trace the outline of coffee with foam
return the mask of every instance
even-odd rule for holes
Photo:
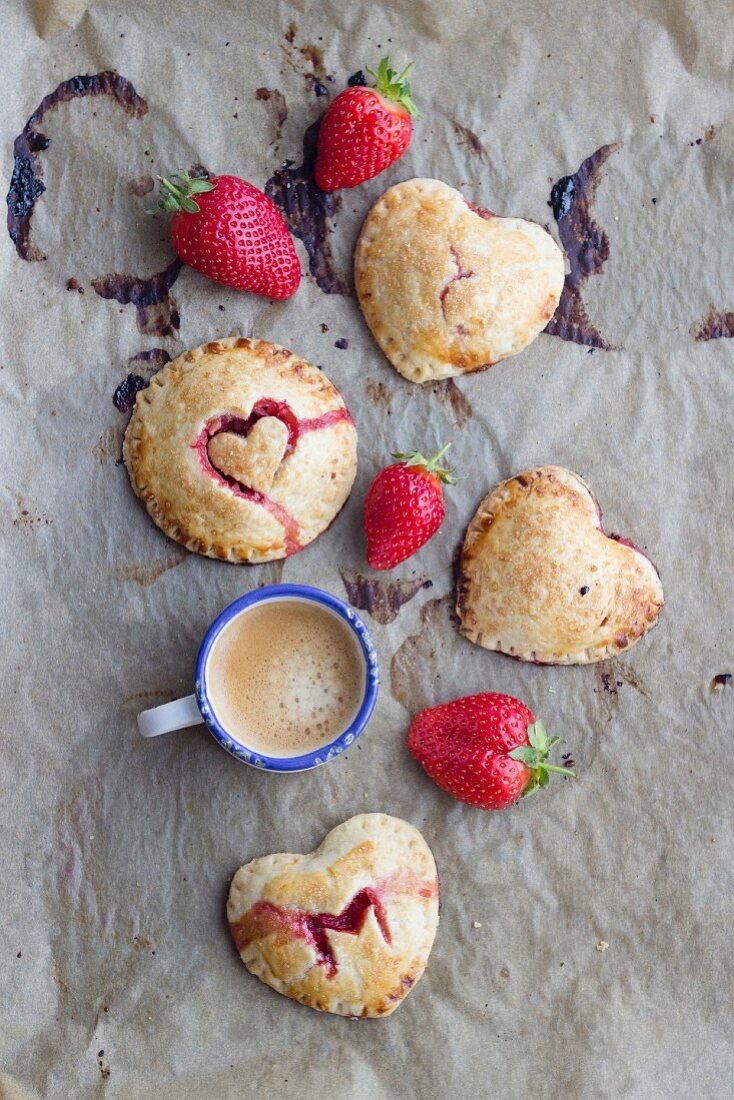
[[[272,757],[296,757],[329,744],[350,726],[360,709],[365,687],[365,667],[358,641],[347,624],[328,609],[310,601],[288,598],[263,601],[235,617],[222,631],[212,647],[206,670],[208,693],[215,716],[226,731],[253,752]]]

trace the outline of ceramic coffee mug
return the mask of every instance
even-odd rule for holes
[[[260,769],[277,772],[294,772],[312,769],[336,757],[352,744],[365,727],[375,706],[379,685],[379,670],[375,647],[369,632],[359,616],[347,605],[332,594],[314,587],[292,584],[280,584],[262,588],[241,597],[228,606],[213,622],[205,634],[196,658],[194,694],[142,712],[138,716],[138,728],[143,737],[149,738],[204,722],[219,744],[237,759]],[[354,635],[363,664],[363,689],[361,703],[349,726],[331,741],[310,752],[297,756],[268,756],[254,751],[235,737],[220,722],[208,686],[208,665],[213,648],[224,628],[237,617],[266,602],[277,600],[311,602],[330,612],[342,621]]]

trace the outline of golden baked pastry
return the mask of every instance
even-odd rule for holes
[[[197,553],[236,562],[258,563],[285,557],[305,547],[329,526],[349,496],[356,472],[356,428],[341,396],[322,371],[278,345],[232,337],[195,348],[165,366],[139,394],[125,436],[123,454],[133,487],[156,524],[170,537]]]
[[[471,205],[460,192],[435,179],[413,179],[390,188],[374,205],[363,226],[355,254],[355,283],[363,314],[378,344],[394,367],[410,381],[425,382],[482,370],[524,349],[546,325],[556,310],[564,281],[564,254],[542,226],[522,219],[500,217]]]
[[[355,816],[333,829],[314,853],[307,855],[278,854],[256,859],[237,870],[230,888],[226,912],[233,941],[247,969],[275,990],[312,1008],[352,1017],[379,1017],[391,1014],[423,974],[438,925],[438,877],[432,853],[419,831],[405,821],[378,812]]]
[[[550,664],[585,664],[611,657],[629,648],[654,625],[663,606],[663,590],[657,570],[645,554],[627,540],[603,532],[600,509],[590,489],[580,477],[561,467],[547,466],[528,470],[496,486],[481,503],[465,534],[457,584],[457,609],[463,634],[475,644],[528,661]]]

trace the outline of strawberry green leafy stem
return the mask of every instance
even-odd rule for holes
[[[549,737],[542,722],[537,722],[529,725],[527,730],[529,745],[520,745],[509,753],[510,757],[523,763],[531,770],[531,777],[523,791],[521,797],[534,793],[537,789],[546,787],[550,779],[550,773],[556,773],[571,777],[576,777],[575,772],[568,768],[547,763],[547,758],[553,746],[565,740],[557,736]]]
[[[168,213],[178,213],[183,211],[193,214],[200,212],[200,207],[192,196],[210,191],[215,188],[215,184],[206,179],[192,178],[185,171],[170,175],[170,179],[158,176],[161,187],[161,195],[158,202],[158,207]]]
[[[402,106],[414,118],[419,117],[419,112],[411,97],[411,88],[406,78],[413,66],[412,61],[399,75],[391,69],[389,63],[389,57],[384,57],[379,64],[377,72],[367,68],[368,73],[377,80],[376,90],[386,98]]]
[[[454,468],[442,467],[438,465],[439,461],[452,444],[448,443],[437,452],[432,458],[426,459],[420,452],[392,453],[392,457],[402,462],[407,467],[422,467],[439,478],[443,483],[451,485],[456,484],[459,479],[455,475]]]

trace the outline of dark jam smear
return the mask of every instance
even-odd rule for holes
[[[148,386],[150,382],[150,377],[143,377],[138,371],[143,370],[151,375],[170,361],[170,354],[163,348],[153,348],[138,352],[128,359],[128,367],[131,368],[127,376],[114,391],[111,401],[120,412],[127,413],[132,410],[138,392]]]
[[[256,100],[270,103],[273,109],[276,120],[275,133],[271,145],[282,139],[283,133],[283,127],[287,119],[288,114],[288,110],[285,98],[281,91],[277,89],[270,89],[266,87],[260,87],[256,89],[255,96]]]
[[[112,399],[114,406],[122,413],[127,413],[131,411],[135,403],[137,393],[144,389],[149,385],[149,381],[139,375],[131,372],[115,390]]]
[[[403,606],[415,597],[420,590],[432,587],[433,581],[424,577],[403,580],[385,581],[366,577],[355,570],[339,569],[349,603],[354,607],[367,612],[381,625],[385,625],[395,620]]]
[[[705,342],[718,339],[734,337],[734,311],[728,312],[718,311],[712,306],[707,316],[693,326],[691,331],[694,338],[697,342]]]
[[[432,384],[431,391],[441,403],[447,406],[451,411],[454,424],[459,429],[473,417],[473,409],[469,401],[452,378],[446,378]]]
[[[458,144],[465,146],[472,155],[481,159],[487,159],[487,151],[480,139],[473,131],[456,120],[452,120],[452,127],[458,140]]]
[[[337,272],[329,240],[330,222],[340,207],[340,198],[317,187],[313,177],[321,117],[307,128],[303,138],[303,162],[296,167],[292,161],[287,161],[265,184],[265,193],[279,209],[290,231],[304,243],[309,259],[309,270],[321,290],[328,294],[349,295],[349,288]]]
[[[20,258],[29,261],[41,261],[47,258],[33,243],[30,238],[31,222],[34,206],[46,188],[43,182],[43,168],[38,154],[48,148],[50,140],[39,128],[45,116],[60,104],[88,96],[109,95],[132,117],[139,118],[147,114],[148,104],[137,92],[131,82],[112,69],[92,75],[77,75],[61,83],[41,101],[26,123],[22,131],[14,140],[14,166],[9,190],[6,199],[8,208],[7,223],[8,231]]]
[[[146,278],[126,273],[112,273],[92,279],[92,287],[101,298],[118,301],[121,305],[133,304],[137,312],[136,318],[138,330],[143,334],[162,337],[176,335],[180,325],[180,317],[176,303],[170,292],[184,265],[177,258],[162,271]]]
[[[601,147],[581,164],[576,173],[559,179],[551,189],[550,203],[558,226],[558,232],[570,265],[570,271],[566,276],[559,304],[553,317],[544,331],[561,339],[594,348],[609,350],[613,347],[598,331],[589,319],[581,294],[581,288],[590,275],[600,274],[610,253],[609,239],[606,232],[593,218],[590,212],[590,205],[599,182],[601,168],[611,154],[620,147],[616,144],[609,144]]]
[[[286,60],[293,71],[302,76],[315,95],[320,97],[328,94],[327,83],[334,83],[336,77],[326,72],[323,47],[315,43],[306,43],[300,46],[295,44],[295,39],[298,29],[296,24],[291,21],[281,43],[281,49]]]
[[[122,305],[133,304],[137,310],[136,319],[138,330],[145,335],[163,337],[176,335],[180,326],[180,315],[175,301],[170,292],[184,265],[179,259],[174,259],[164,270],[149,276],[140,276],[129,273],[112,273],[92,279],[92,287],[101,298],[118,301]],[[207,179],[213,178],[211,172],[202,164],[194,162],[188,170],[189,177]]]

